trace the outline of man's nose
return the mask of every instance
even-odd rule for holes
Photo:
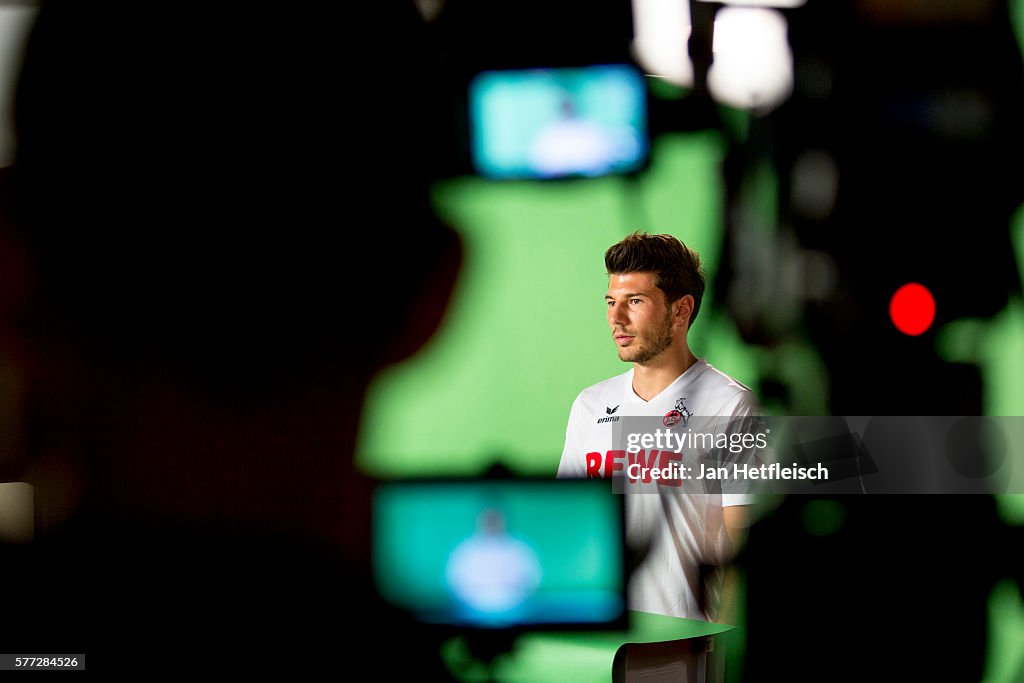
[[[628,319],[626,307],[617,303],[609,304],[608,317],[609,324],[614,327],[617,326],[624,326],[628,323]]]

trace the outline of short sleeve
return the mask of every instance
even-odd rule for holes
[[[742,390],[729,400],[722,410],[720,428],[730,434],[756,433],[758,425],[758,419],[761,415],[760,406],[752,391]],[[745,505],[755,504],[755,497],[752,490],[752,483],[746,480],[740,481],[731,479],[722,481],[722,507]],[[754,456],[753,451],[745,451],[738,456],[738,461],[753,463]]]

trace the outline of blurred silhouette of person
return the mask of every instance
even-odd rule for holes
[[[24,425],[0,470],[35,486],[37,531],[34,543],[0,545],[4,606],[0,636],[5,651],[86,653],[89,669],[134,671],[253,671],[349,669],[358,661],[396,677],[446,677],[436,645],[410,618],[383,605],[373,590],[369,567],[369,480],[355,468],[352,457],[366,388],[379,369],[408,357],[430,338],[443,318],[462,251],[456,234],[429,209],[431,119],[424,99],[433,82],[431,45],[411,3],[369,3],[346,7],[344,24],[313,9],[258,3],[169,9],[126,2],[77,3],[44,1],[27,46],[16,97],[17,159],[0,180],[3,260],[0,345],[10,370],[6,381]]]
[[[458,544],[450,555],[446,569],[446,579],[459,605],[458,611],[468,620],[489,623],[514,622],[520,617],[540,583],[542,571],[537,555],[528,543],[509,533],[504,513],[497,507],[487,507],[478,515],[476,532]]]

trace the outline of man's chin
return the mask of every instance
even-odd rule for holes
[[[621,361],[626,362],[643,362],[644,359],[642,351],[633,350],[622,348],[618,349],[618,356]]]

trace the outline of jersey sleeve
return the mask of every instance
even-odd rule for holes
[[[585,478],[584,456],[582,450],[582,441],[579,430],[582,410],[580,398],[578,395],[572,406],[567,425],[563,450],[557,473],[557,478]]]
[[[744,390],[739,392],[724,405],[720,416],[722,428],[731,433],[742,432],[754,432],[756,425],[756,418],[761,415],[760,407],[752,391]],[[752,489],[752,483],[748,481],[724,480],[721,498],[723,507],[755,504],[755,499]],[[751,458],[751,454],[744,454],[744,458]]]

